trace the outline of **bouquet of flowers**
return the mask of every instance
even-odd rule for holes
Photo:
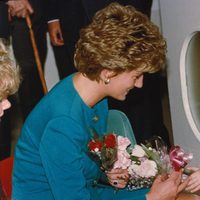
[[[112,169],[114,164],[117,159],[117,140],[116,135],[111,133],[106,135],[102,138],[96,138],[91,140],[88,145],[90,156],[100,165],[103,170],[110,170]]]
[[[116,169],[118,168],[127,169],[130,177],[127,186],[129,190],[133,190],[140,189],[146,187],[150,187],[155,179],[156,175],[161,174],[169,174],[173,170],[179,170],[185,167],[192,158],[192,154],[187,154],[178,146],[173,146],[168,153],[167,148],[163,141],[160,137],[156,137],[151,140],[147,141],[146,144],[136,145],[133,148],[130,141],[127,137],[119,136],[113,133],[105,135],[102,139],[97,138],[90,141],[88,145],[89,151],[92,156],[101,167],[102,169],[107,170]]]
[[[131,165],[127,168],[130,175],[129,181],[127,186],[129,190],[133,190],[151,186],[157,174],[170,174],[172,170],[178,171],[182,168],[184,168],[193,157],[192,153],[187,154],[180,146],[172,146],[169,152],[167,151],[167,147],[163,142],[162,138],[158,137],[153,137],[152,139],[146,142],[146,144],[136,145],[132,149],[130,153],[131,157]]]
[[[91,140],[88,145],[89,151],[90,156],[94,159],[103,170],[107,170],[108,171],[112,169],[112,168],[116,169],[117,168],[127,169],[130,164],[131,164],[130,155],[127,150],[127,149],[131,144],[130,140],[126,137],[118,136],[114,133],[110,133],[101,138],[96,138]]]
[[[143,145],[135,145],[131,152],[130,151],[131,159],[131,163],[128,169],[130,176],[128,184],[128,189],[131,190],[139,189],[145,187],[150,187],[152,184],[156,175],[158,174],[161,163],[158,153],[152,149],[148,148]]]

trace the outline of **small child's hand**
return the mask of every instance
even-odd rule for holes
[[[198,191],[199,189],[200,191],[200,168],[192,167],[187,167],[187,169],[192,171],[193,172],[188,178],[188,183],[185,190],[191,193],[194,193]]]

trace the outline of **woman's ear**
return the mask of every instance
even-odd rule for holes
[[[109,79],[113,77],[115,75],[114,71],[106,69],[104,69],[101,71],[100,78],[101,76],[101,80]]]
[[[106,69],[104,69],[101,71],[100,78],[104,83],[106,85],[110,83],[110,80],[114,73],[113,71]]]

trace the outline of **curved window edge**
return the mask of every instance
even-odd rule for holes
[[[191,128],[194,134],[199,141],[200,141],[200,131],[199,131],[197,126],[193,118],[193,117],[190,106],[189,102],[188,93],[188,89],[186,73],[186,56],[188,48],[189,45],[191,40],[196,33],[200,33],[200,31],[194,31],[186,37],[183,43],[180,55],[180,75],[181,89],[183,105],[186,117]]]

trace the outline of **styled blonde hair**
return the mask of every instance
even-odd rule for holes
[[[18,90],[20,82],[20,78],[19,69],[10,58],[10,56],[8,48],[3,39],[0,39],[0,100],[7,98],[8,96],[13,94]]]
[[[117,74],[127,70],[137,70],[143,72],[153,73],[160,70],[162,68],[165,61],[166,47],[166,43],[159,31],[158,27],[151,22],[145,15],[138,11],[132,6],[123,6],[117,3],[111,3],[110,5],[97,12],[92,21],[89,25],[81,30],[80,34],[80,38],[76,45],[76,49],[74,59],[77,70],[92,80],[99,80],[99,75],[103,69],[109,69],[115,71]]]

